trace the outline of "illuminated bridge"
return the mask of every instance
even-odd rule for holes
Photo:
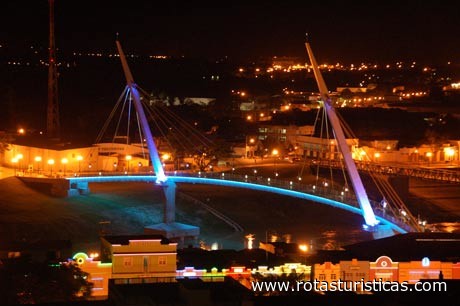
[[[124,91],[120,97],[127,96],[130,105],[134,105],[139,126],[139,131],[147,146],[153,173],[149,175],[104,175],[68,178],[70,189],[79,190],[88,189],[88,183],[119,182],[150,182],[162,188],[165,195],[164,217],[162,223],[146,227],[147,232],[164,234],[168,238],[174,238],[192,236],[198,236],[199,228],[195,226],[175,222],[175,213],[176,183],[199,184],[215,185],[249,189],[265,192],[271,192],[286,196],[295,197],[328,205],[354,213],[362,215],[365,223],[363,227],[373,232],[374,237],[378,238],[392,235],[396,232],[403,233],[420,230],[419,224],[403,204],[384,200],[379,203],[372,202],[368,197],[349,149],[340,120],[331,102],[328,91],[320,72],[308,42],[306,46],[321,95],[321,102],[329,120],[339,149],[342,155],[346,170],[351,181],[352,191],[345,188],[341,190],[336,190],[322,186],[307,185],[300,182],[286,181],[256,177],[234,175],[233,173],[220,173],[206,172],[194,174],[165,173],[146,115],[149,110],[146,100],[141,97],[142,89],[135,83],[119,41],[116,42],[127,84]]]
[[[176,183],[199,184],[214,185],[248,189],[258,191],[275,193],[280,195],[293,197],[328,205],[337,208],[361,215],[362,213],[357,200],[353,194],[343,189],[340,189],[277,179],[256,177],[249,175],[241,175],[224,172],[220,173],[215,172],[187,173],[172,172],[168,173],[168,179]],[[151,174],[139,175],[111,175],[106,173],[102,175],[66,178],[70,183],[70,187],[76,189],[81,185],[85,186],[89,183],[130,182],[143,182],[152,183],[156,182],[157,177]],[[380,202],[371,201],[376,217],[382,224],[387,225],[393,230],[400,233],[406,233],[414,230],[410,225],[405,222],[404,216],[398,218],[391,215]]]

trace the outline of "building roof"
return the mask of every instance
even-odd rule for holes
[[[362,242],[350,245],[344,247],[345,250],[356,256],[360,259],[376,260],[379,256],[384,255],[388,256],[395,261],[401,261],[420,260],[424,257],[428,257],[432,260],[451,261],[457,262],[460,261],[460,233],[428,232],[430,233],[413,233],[401,234],[380,239]]]
[[[111,244],[128,245],[130,240],[160,240],[162,245],[163,244],[169,244],[170,242],[168,239],[161,235],[152,235],[141,234],[137,235],[115,235],[103,236],[102,238]]]
[[[310,260],[315,263],[322,263],[328,261],[335,263],[345,260],[349,260],[353,259],[374,261],[379,257],[384,255],[390,257],[394,262],[403,261],[418,261],[426,257],[433,261],[460,262],[460,233],[426,232],[428,233],[413,233],[401,234],[380,239],[361,242],[350,245],[344,246],[342,250],[319,250],[316,254],[311,256]]]

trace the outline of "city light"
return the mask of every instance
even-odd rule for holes
[[[126,155],[125,160],[126,158],[127,164],[127,170],[129,173],[130,168],[129,170],[130,166],[130,161],[132,160],[132,156],[130,155]]]
[[[446,148],[445,151],[446,154],[451,160],[455,154],[455,150],[452,148]]]
[[[307,252],[308,250],[308,246],[305,244],[301,244],[300,243],[299,248],[302,252]]]
[[[162,158],[163,161],[169,160],[171,156],[169,155],[171,154],[165,153],[164,153],[161,158]]]
[[[254,238],[255,240],[254,234],[249,234],[244,237],[247,239],[247,248],[249,249],[253,249],[253,244]]]
[[[49,159],[47,162],[48,166],[49,164],[50,170],[50,176],[52,176],[53,166],[55,163],[54,159]]]

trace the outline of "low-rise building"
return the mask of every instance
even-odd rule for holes
[[[398,273],[398,262],[393,262],[391,258],[387,256],[381,256],[374,262],[370,262],[369,277],[370,280],[394,281],[398,281],[399,276]]]
[[[101,257],[104,262],[112,262],[112,278],[130,278],[153,277],[161,277],[170,278],[176,276],[176,266],[177,244],[172,242],[160,235],[132,235],[128,236],[105,236],[101,238]]]

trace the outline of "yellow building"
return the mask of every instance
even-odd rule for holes
[[[314,269],[313,280],[324,281],[331,283],[331,281],[337,281],[340,277],[340,264],[334,264],[330,262],[325,262],[322,264],[314,264]]]
[[[452,274],[453,266],[452,262],[430,261],[428,257],[424,257],[421,261],[399,262],[399,281],[400,283],[405,281],[411,283],[415,283],[423,279],[440,279],[442,271],[442,279],[452,279]]]
[[[112,263],[102,263],[90,257],[85,253],[80,252],[74,255],[73,258],[76,262],[81,270],[89,274],[88,281],[93,284],[92,292],[91,296],[95,299],[106,299],[108,296],[108,282],[112,275]]]
[[[105,236],[101,238],[101,257],[104,262],[112,262],[112,278],[138,278],[153,277],[176,278],[176,271],[177,243],[172,242],[160,235],[131,235],[127,236]]]
[[[393,262],[391,258],[387,256],[381,256],[374,262],[370,262],[369,280],[393,281],[398,281],[398,262]]]

